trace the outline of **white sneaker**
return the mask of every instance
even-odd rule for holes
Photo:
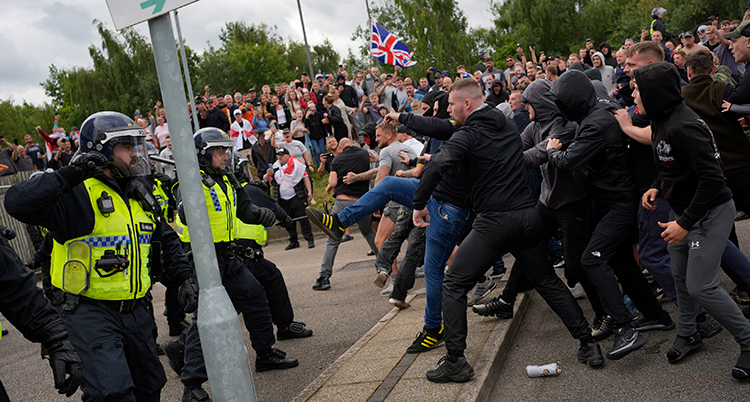
[[[497,285],[489,276],[485,276],[484,281],[477,283],[471,291],[467,295],[467,306],[472,306],[481,300],[489,294],[495,289]]]
[[[380,295],[385,297],[389,297],[393,290],[393,281],[391,280],[390,284],[384,289],[380,291]]]
[[[569,289],[573,295],[574,299],[580,299],[586,297],[586,294],[580,282],[573,287]]]

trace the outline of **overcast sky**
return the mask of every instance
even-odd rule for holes
[[[54,64],[60,68],[91,65],[88,48],[92,44],[101,47],[101,41],[92,22],[96,19],[102,21],[113,30],[113,25],[105,0],[39,0],[35,1],[4,1],[0,11],[0,19],[4,28],[0,33],[0,100],[13,99],[16,105],[24,100],[37,104],[50,101],[39,84],[48,78],[49,65]],[[282,38],[303,41],[296,0],[259,1],[221,0],[202,0],[180,9],[179,15],[183,36],[188,45],[200,52],[209,42],[215,46],[221,45],[218,36],[222,27],[229,21],[243,20],[247,23],[276,25]],[[329,38],[336,50],[344,57],[349,47],[356,51],[356,45],[349,39],[356,26],[367,22],[364,0],[349,2],[334,2],[319,0],[301,0],[307,31],[308,40],[311,46],[322,42],[325,37]],[[470,26],[491,26],[492,15],[488,10],[489,2],[485,0],[456,0],[467,17]],[[149,39],[147,24],[141,23],[135,27]]]

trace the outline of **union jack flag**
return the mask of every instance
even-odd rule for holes
[[[396,65],[404,67],[409,67],[414,66],[417,62],[410,60],[414,53],[409,51],[408,47],[401,42],[394,36],[387,31],[372,19],[371,53],[377,60],[385,64]]]

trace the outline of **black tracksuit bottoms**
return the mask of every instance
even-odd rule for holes
[[[581,309],[566,286],[556,274],[548,257],[547,245],[543,241],[543,225],[539,214],[535,208],[531,207],[516,211],[479,213],[475,220],[470,233],[460,246],[446,275],[443,284],[443,309],[447,351],[461,353],[466,349],[467,321],[466,313],[467,293],[476,283],[476,278],[506,253],[511,253],[523,268],[526,275],[544,300],[561,319],[574,338],[581,340],[591,339],[591,331]]]
[[[563,250],[566,264],[565,275],[569,286],[574,287],[576,283],[581,283],[596,316],[601,316],[606,314],[596,289],[584,272],[581,262],[581,258],[590,240],[591,234],[591,202],[585,199],[565,205],[556,210],[537,202],[536,208],[539,212],[544,226],[544,238],[547,242],[556,232],[559,227],[563,232]],[[515,270],[520,264],[516,263],[511,271],[508,282],[501,296],[503,300],[513,304],[518,294],[534,288],[524,273],[523,268]]]
[[[637,221],[638,199],[630,201],[608,205],[600,203],[598,205],[601,217],[581,258],[584,271],[597,290],[605,311],[613,318],[616,326],[622,326],[630,323],[633,317],[624,303],[618,282],[622,285],[623,292],[629,296],[636,307],[646,319],[652,320],[668,314],[662,309],[646,279],[639,269],[634,257],[632,245],[634,240]]]

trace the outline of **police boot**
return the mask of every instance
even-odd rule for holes
[[[256,362],[256,372],[261,372],[279,369],[286,369],[298,366],[298,359],[286,358],[286,353],[279,349],[274,348],[270,348],[267,350],[257,353]]]
[[[192,389],[185,388],[183,393],[182,402],[210,402],[212,401],[206,391],[199,387]]]
[[[169,328],[169,336],[171,337],[175,337],[180,336],[182,332],[190,326],[190,324],[187,320],[183,320],[177,323],[170,323],[168,324]]]
[[[184,355],[185,347],[179,338],[165,342],[162,346],[166,355],[168,359],[169,365],[175,372],[178,376],[181,375],[182,370],[184,366]]]
[[[305,328],[305,323],[298,321],[293,321],[291,324],[285,327],[279,327],[277,333],[277,339],[282,340],[298,338],[303,338],[307,337],[312,336],[313,332],[312,330]]]

